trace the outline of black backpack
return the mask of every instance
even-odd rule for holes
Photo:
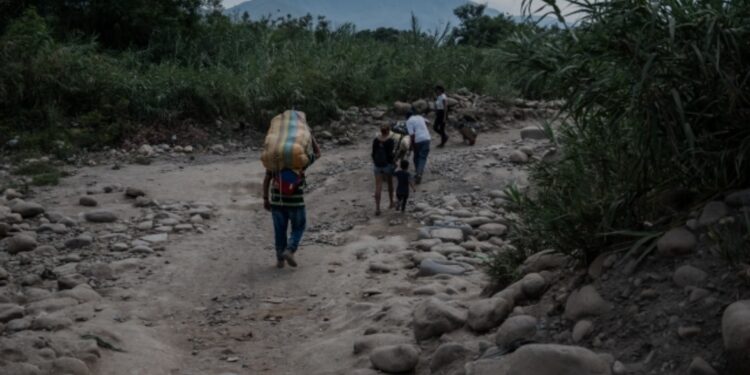
[[[386,145],[390,142],[394,142],[392,138],[385,141],[382,141],[378,139],[376,141],[378,146],[375,149],[373,157],[373,161],[376,167],[382,168],[387,166],[391,164],[392,159],[392,155],[389,155]]]

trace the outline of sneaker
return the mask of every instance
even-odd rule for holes
[[[421,177],[422,176],[418,175],[416,176],[415,177],[415,184],[417,185],[421,184]]]
[[[290,251],[285,251],[282,256],[291,267],[297,267],[298,264],[297,263],[292,252]]]
[[[280,269],[284,268],[285,264],[285,261],[284,260],[281,260],[277,261],[276,267]]]

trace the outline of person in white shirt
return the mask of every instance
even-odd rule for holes
[[[434,130],[440,135],[441,139],[441,143],[436,147],[440,148],[444,147],[448,139],[448,136],[446,132],[447,114],[448,113],[447,98],[444,86],[438,85],[435,89],[436,93],[436,97],[435,106],[436,116],[434,126]]]
[[[415,169],[415,183],[417,184],[421,183],[422,176],[426,165],[430,149],[430,145],[431,137],[424,118],[420,115],[415,113],[413,108],[408,115],[406,124],[408,132],[412,140],[413,158]]]

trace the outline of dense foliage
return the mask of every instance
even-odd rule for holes
[[[638,244],[647,245],[654,232],[686,219],[679,215],[716,194],[735,187],[747,187],[750,183],[750,64],[750,5],[747,1],[679,0],[648,1],[632,0],[612,0],[578,4],[579,26],[562,37],[553,40],[522,36],[510,40],[505,50],[511,64],[526,78],[530,87],[557,92],[567,99],[565,123],[557,133],[562,161],[542,164],[535,169],[533,177],[535,188],[532,195],[516,199],[523,223],[516,232],[519,241],[530,249],[550,247],[581,255],[589,260],[598,253],[624,243],[627,248],[636,236],[643,238]]]
[[[60,148],[93,147],[119,143],[136,128],[179,126],[190,123],[209,128],[217,119],[263,127],[272,115],[292,106],[307,111],[313,122],[320,123],[338,117],[339,108],[390,103],[395,99],[408,100],[431,93],[431,87],[438,82],[454,88],[463,87],[493,95],[504,95],[509,92],[508,73],[498,62],[498,51],[448,44],[447,31],[437,36],[420,31],[416,17],[412,30],[402,31],[386,29],[357,32],[350,24],[333,30],[324,19],[308,17],[257,21],[229,19],[198,0],[166,0],[130,3],[127,7],[108,1],[76,1],[48,2],[39,0],[26,2],[35,6],[5,14],[0,44],[0,133],[0,147],[13,137],[19,137],[19,147],[34,147],[45,150]],[[137,20],[145,25],[130,24],[126,20]]]

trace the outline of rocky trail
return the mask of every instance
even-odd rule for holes
[[[300,268],[276,269],[270,215],[262,209],[261,185],[264,174],[258,149],[214,146],[206,154],[149,146],[138,151],[152,160],[149,165],[134,165],[116,151],[88,167],[81,167],[55,187],[38,189],[25,196],[9,189],[0,200],[0,369],[2,375],[60,374],[87,375],[376,374],[380,373],[586,375],[625,374],[713,374],[747,370],[750,304],[736,301],[749,297],[747,285],[707,248],[701,228],[739,211],[749,194],[740,192],[699,212],[688,227],[676,229],[660,240],[658,250],[637,267],[621,253],[604,254],[587,269],[550,250],[530,256],[520,269],[518,282],[494,290],[482,267],[488,254],[512,249],[506,238],[513,216],[506,212],[507,198],[501,189],[510,184],[527,186],[527,163],[554,157],[554,149],[534,119],[550,113],[536,102],[512,110],[483,105],[467,96],[459,107],[496,122],[483,130],[476,147],[461,145],[455,132],[448,148],[431,151],[427,174],[404,215],[393,210],[374,217],[368,138],[389,109],[350,109],[344,117],[361,119],[362,125],[356,132],[334,126],[324,137],[324,157],[309,171],[308,228],[298,258]]]

